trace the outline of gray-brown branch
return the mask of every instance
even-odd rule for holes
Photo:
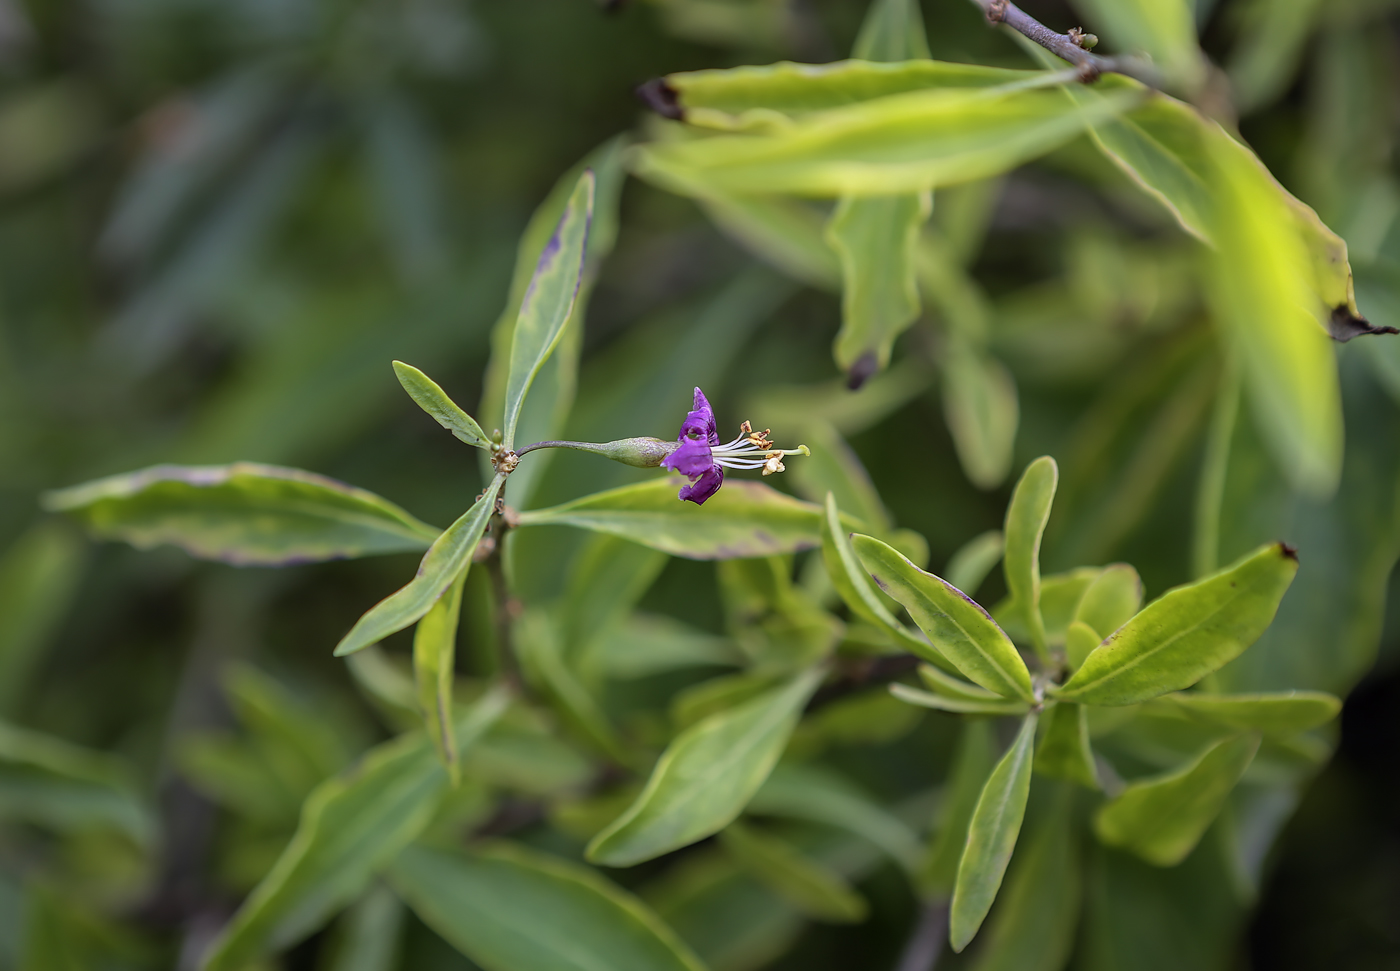
[[[1138,58],[1124,57],[1109,57],[1093,54],[1084,44],[1089,35],[1078,29],[1063,34],[1055,32],[1007,0],[975,0],[983,10],[989,22],[1007,26],[1077,67],[1082,81],[1092,82],[1105,73],[1118,73],[1133,77],[1153,87],[1159,86],[1159,79],[1150,64]]]

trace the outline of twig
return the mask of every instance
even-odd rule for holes
[[[1007,0],[975,0],[991,24],[1003,24],[1019,33],[1077,67],[1082,81],[1091,83],[1104,73],[1116,73],[1133,77],[1153,87],[1160,87],[1160,79],[1150,64],[1138,58],[1124,57],[1106,57],[1094,54],[1089,50],[1097,39],[1077,28],[1065,34],[1055,32]]]
[[[945,901],[930,904],[926,906],[900,957],[896,971],[934,971],[946,941],[948,922],[948,905]]]

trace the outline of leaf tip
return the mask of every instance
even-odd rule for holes
[[[658,77],[650,79],[634,88],[634,94],[646,107],[665,118],[677,121],[684,121],[684,111],[679,102],[679,92],[667,83],[666,79]]]
[[[1291,560],[1295,563],[1299,561],[1297,548],[1285,542],[1280,541],[1278,544],[1279,551],[1284,558]]]

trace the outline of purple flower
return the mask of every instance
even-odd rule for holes
[[[678,439],[681,445],[661,462],[661,467],[671,469],[689,477],[691,483],[681,488],[678,495],[680,499],[702,504],[719,490],[724,480],[723,468],[713,459],[712,449],[720,444],[713,410],[700,388],[694,388],[694,406],[682,423]]]
[[[767,437],[768,432],[754,433],[748,421],[742,424],[739,437],[726,444],[721,445],[713,410],[699,387],[694,389],[693,409],[686,416],[677,439],[681,445],[660,462],[661,467],[671,469],[687,476],[691,481],[679,491],[677,498],[702,504],[719,490],[724,480],[724,468],[761,469],[763,475],[784,471],[782,456],[790,454],[811,454],[805,445],[792,450],[775,450]]]

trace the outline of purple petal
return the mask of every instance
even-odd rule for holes
[[[661,461],[661,467],[674,470],[693,478],[707,472],[714,464],[709,443],[699,438],[687,438],[683,432],[679,440],[682,444]]]
[[[696,387],[694,391],[694,400],[693,409],[687,415],[682,424],[678,440],[683,441],[690,439],[703,439],[713,446],[720,444],[714,413],[709,403],[700,388]]]
[[[681,488],[678,494],[679,500],[687,500],[701,505],[718,491],[723,484],[724,476],[723,469],[718,465],[713,465],[710,469],[697,477],[689,484]]]

